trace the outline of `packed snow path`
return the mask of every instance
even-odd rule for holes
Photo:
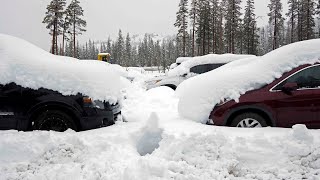
[[[50,132],[28,132],[6,131],[0,132],[0,180],[15,179],[51,180],[60,179],[93,180],[97,179],[120,180],[188,179],[192,180],[225,179],[259,179],[263,180],[288,179],[306,179],[315,180],[320,179],[320,130],[308,130],[303,126],[298,125],[291,129],[270,128],[258,129],[242,129],[208,126],[181,118],[178,114],[177,107],[178,101],[171,89],[163,87],[145,91],[139,83],[135,83],[126,91],[123,111],[128,123],[119,123],[110,127],[79,133],[68,131],[64,133]]]

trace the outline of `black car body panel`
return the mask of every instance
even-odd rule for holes
[[[41,88],[37,90],[22,87],[14,83],[10,83],[6,85],[0,85],[0,130],[6,130],[13,129],[25,131],[32,129],[32,123],[40,113],[51,109],[60,110],[72,117],[79,130],[87,130],[109,125],[113,124],[116,115],[121,113],[121,109],[119,105],[110,105],[106,102],[106,106],[102,109],[84,104],[83,100],[84,96],[81,94],[65,96],[56,91]]]

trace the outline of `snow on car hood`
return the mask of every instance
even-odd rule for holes
[[[24,87],[35,89],[43,88],[55,90],[65,95],[74,95],[78,93],[81,93],[97,100],[103,100],[115,103],[121,99],[121,94],[120,90],[124,88],[127,84],[119,75],[113,66],[105,66],[105,62],[95,61],[82,61],[72,58],[53,55],[25,41],[8,35],[0,34],[0,83],[5,84],[13,82]]]
[[[179,103],[178,107],[180,116],[199,122],[205,123],[208,119],[209,115],[212,110],[221,100],[230,99],[238,100],[240,96],[248,91],[261,88],[263,86],[272,82],[276,79],[281,77],[284,73],[304,64],[312,64],[320,62],[320,39],[295,43],[282,47],[267,54],[261,57],[256,57],[256,60],[245,59],[228,64],[208,73],[200,75],[185,81],[177,87],[177,95],[179,98]]]
[[[187,57],[181,58],[183,61],[179,60],[181,61],[181,64],[178,66],[169,71],[168,74],[170,76],[177,76],[186,74],[190,72],[190,68],[194,67],[194,66],[202,64],[217,63],[228,63],[237,60],[246,58],[255,57],[254,55],[246,55],[226,54],[220,55],[216,54],[210,54],[208,55],[195,57],[191,58]],[[179,59],[178,57],[177,62]]]

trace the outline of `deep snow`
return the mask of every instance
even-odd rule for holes
[[[69,130],[65,133],[33,131],[35,132],[0,131],[0,180],[67,180],[71,179],[82,180],[95,180],[99,179],[118,180],[134,180],[175,179],[179,180],[240,179],[281,180],[287,179],[298,180],[302,179],[315,180],[320,179],[320,130],[308,130],[304,125],[297,125],[290,129],[272,128],[250,129],[243,129],[209,126],[186,119],[180,116],[178,110],[179,100],[174,91],[167,87],[160,87],[146,91],[143,86],[145,80],[152,75],[136,72],[130,72],[135,78],[132,84],[128,84],[120,96],[124,98],[122,114],[128,122],[118,122],[113,126],[79,133]],[[17,66],[9,67],[9,63],[0,63],[2,82],[12,80],[11,78],[20,77],[24,74],[29,77],[33,77],[39,71],[18,73],[20,68],[25,67],[24,59],[17,59]],[[40,54],[48,58],[53,57],[37,50],[31,57],[37,58]],[[53,69],[62,68],[59,60],[50,63]],[[119,77],[122,71],[111,66],[114,71],[115,76]],[[45,85],[50,85],[42,79],[43,75],[37,80]],[[82,85],[84,82],[73,79],[66,78]],[[31,81],[27,81],[25,85],[35,85]],[[57,86],[52,88],[61,88],[59,83],[51,85]],[[85,62],[81,63],[98,64],[101,62]],[[56,75],[63,80],[63,74]],[[59,82],[52,78],[47,81]],[[91,94],[100,92],[90,90]],[[50,67],[38,67],[47,68],[50,73]],[[102,85],[96,88],[102,88],[106,86]],[[67,61],[64,57],[60,61]],[[4,75],[10,79],[5,80]],[[234,65],[228,63],[229,67]],[[6,74],[8,68],[10,73]],[[23,54],[18,56],[23,58]],[[252,60],[242,60],[247,62]],[[238,65],[243,65],[237,61]]]
[[[197,180],[218,179],[259,179],[263,180],[290,179],[294,180],[301,179],[316,180],[320,178],[320,130],[307,130],[303,125],[298,125],[291,129],[272,128],[254,129],[241,129],[222,127],[208,126],[181,118],[177,110],[178,100],[174,91],[166,87],[160,87],[145,91],[142,86],[144,80],[141,78],[126,89],[123,113],[129,123],[119,122],[113,126],[100,129],[77,133],[72,131],[68,131],[64,133],[50,132],[28,132],[6,131],[0,132],[0,180],[15,179],[53,180],[58,179],[78,179],[142,180],[165,179]]]

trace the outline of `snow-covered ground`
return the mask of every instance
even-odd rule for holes
[[[160,75],[155,72],[151,74],[136,68],[124,69],[118,66],[106,66],[102,62],[88,61],[78,61],[74,59],[58,58],[16,39],[14,45],[21,44],[25,47],[16,51],[5,45],[7,37],[0,35],[0,83],[13,82],[36,89],[40,87],[51,88],[65,94],[70,94],[81,92],[102,99],[110,99],[104,95],[113,92],[115,97],[123,98],[123,116],[128,122],[117,122],[114,126],[78,133],[70,130],[65,133],[36,131],[32,132],[0,131],[0,180],[95,180],[99,179],[116,180],[143,180],[166,179],[184,180],[241,179],[281,180],[286,179],[298,180],[303,179],[316,180],[320,179],[320,130],[308,130],[302,125],[297,125],[290,129],[271,128],[255,129],[243,129],[209,126],[183,118],[178,114],[178,94],[168,87],[161,87],[145,91],[144,81],[150,77]],[[109,91],[108,84],[122,80],[121,76],[134,77],[133,83],[129,83],[125,80],[113,91]],[[67,79],[64,73],[57,73],[58,70],[70,70]],[[26,52],[31,49],[37,51],[26,57]],[[47,76],[43,77],[43,69],[47,70]],[[110,76],[105,76],[106,70],[110,70]],[[9,61],[13,59],[16,63],[12,65]],[[225,67],[235,66],[236,62]],[[122,87],[126,87],[123,91],[118,91]],[[14,59],[10,54],[17,54]],[[188,109],[193,113],[198,111]],[[319,46],[313,46],[316,50]]]
[[[142,87],[144,77],[142,73],[139,79],[126,89],[123,112],[128,123],[120,122],[113,126],[79,133],[68,131],[64,133],[50,132],[28,132],[6,131],[0,132],[0,180],[15,179],[51,180],[60,179],[64,180],[77,179],[139,180],[170,179],[192,180],[225,179],[259,179],[263,180],[288,179],[296,180],[301,179],[320,180],[320,130],[307,130],[303,125],[298,125],[291,129],[270,128],[258,129],[240,129],[210,126],[181,118],[177,110],[178,100],[174,91],[166,87],[157,88],[147,91]]]

